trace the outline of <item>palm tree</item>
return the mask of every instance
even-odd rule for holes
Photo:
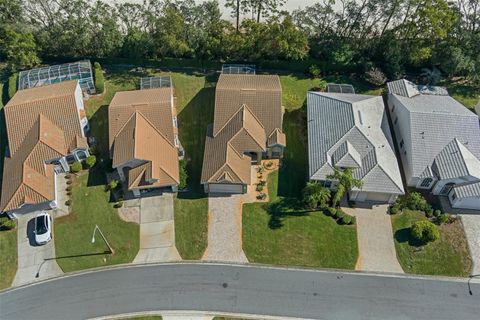
[[[333,198],[333,206],[337,206],[345,194],[353,189],[353,187],[360,188],[363,186],[363,182],[360,180],[353,177],[353,172],[351,168],[346,168],[342,170],[335,167],[333,175],[326,176],[327,178],[333,180],[338,181],[337,189]]]
[[[331,193],[330,195],[330,190],[324,187],[316,181],[312,181],[307,183],[307,184],[303,191],[304,195],[304,201],[306,205],[312,209],[317,209],[315,208],[322,207],[320,208],[326,207],[330,199]]]

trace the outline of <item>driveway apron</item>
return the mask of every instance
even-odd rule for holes
[[[63,274],[55,259],[55,247],[54,243],[55,235],[53,235],[53,239],[45,245],[39,246],[35,243],[34,226],[34,219],[38,212],[28,214],[18,218],[17,246],[18,252],[18,266],[16,275],[11,286],[17,286],[57,276]]]
[[[390,217],[387,213],[388,209],[388,205],[372,205],[372,208],[344,208],[344,212],[356,216],[357,226],[357,234],[359,253],[359,257],[357,261],[356,270],[395,273],[404,273],[397,259],[394,241],[393,231]]]
[[[137,263],[156,262],[179,261],[181,258],[175,246],[174,216],[173,201],[173,195],[166,192],[164,195],[144,198],[140,199],[140,249],[133,262]]]
[[[208,246],[202,260],[213,261],[218,261],[237,262],[244,263],[248,262],[247,258],[242,249],[242,206],[245,195],[210,195],[208,199],[209,214],[208,221]]]

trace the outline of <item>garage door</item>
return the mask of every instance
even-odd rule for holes
[[[209,184],[209,193],[222,193],[239,194],[243,193],[243,185],[239,184]]]
[[[388,202],[390,198],[390,194],[368,192],[366,196],[366,200],[364,201],[377,202]]]

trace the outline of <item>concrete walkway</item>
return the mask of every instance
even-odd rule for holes
[[[38,212],[34,212],[26,215],[20,216],[18,219],[17,244],[18,254],[18,267],[16,275],[11,286],[17,286],[49,278],[63,274],[55,259],[55,248],[54,241],[55,237],[48,243],[42,246],[36,245],[34,235],[34,219]]]
[[[173,195],[168,193],[162,194],[164,195],[145,198],[140,199],[140,249],[133,262],[138,263],[156,262],[179,261],[181,258],[175,246],[174,212],[173,203]]]
[[[208,219],[208,245],[202,260],[215,261],[223,261],[244,263],[248,262],[247,258],[243,251],[242,244],[242,205],[244,201],[244,195],[210,195],[208,199],[209,216]]]
[[[387,213],[388,209],[388,205],[374,205],[370,208],[343,208],[345,212],[356,217],[357,225],[357,235],[359,252],[359,256],[355,270],[369,271],[399,273],[403,273],[403,270],[398,262],[394,242],[392,225],[390,216]]]
[[[470,252],[473,264],[472,274],[480,274],[480,215],[476,215],[464,214],[465,215],[460,215],[461,219],[465,232]]]

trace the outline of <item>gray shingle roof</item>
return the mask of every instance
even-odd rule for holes
[[[384,132],[386,117],[383,103],[381,97],[362,95],[309,92],[307,96],[308,137],[309,155],[309,171],[311,180],[325,180],[327,176],[333,172],[333,167],[340,164],[345,167],[352,167],[354,176],[364,182],[362,190],[367,191],[382,192],[396,194],[403,194],[403,187],[399,170],[393,149],[388,138],[390,132]]]
[[[427,95],[431,95],[448,96],[448,91],[444,87],[425,85],[417,85],[405,79],[401,79],[387,83],[388,91],[390,93],[410,98],[416,96],[420,94]]]
[[[469,174],[466,164],[463,158],[463,155],[460,149],[460,143],[456,138],[448,144],[445,147],[435,158],[432,169],[437,175],[441,179],[449,179],[459,177],[468,176]]]
[[[454,191],[457,196],[457,198],[461,198],[478,197],[480,202],[480,182],[479,182],[471,184],[454,187]]]

